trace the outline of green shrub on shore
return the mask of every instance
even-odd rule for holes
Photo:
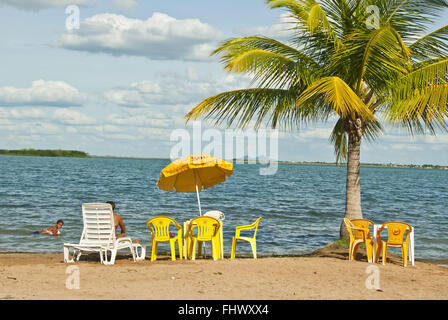
[[[72,150],[59,150],[61,149],[53,150],[45,150],[29,148],[30,149],[10,150],[0,149],[0,155],[23,156],[35,156],[58,157],[68,157],[87,158],[91,156],[87,153],[82,151]]]

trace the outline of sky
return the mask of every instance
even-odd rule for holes
[[[19,149],[23,148],[80,150],[98,156],[169,157],[176,143],[170,137],[181,129],[192,134],[192,124],[185,124],[184,115],[205,98],[225,91],[250,87],[250,79],[243,75],[226,73],[216,56],[209,55],[222,41],[229,38],[261,34],[281,40],[285,39],[284,11],[269,9],[263,0],[229,0],[223,1],[195,0],[0,0],[0,149]],[[361,151],[361,161],[366,163],[434,164],[448,165],[448,134],[410,136],[399,128],[386,127],[383,135],[373,143],[364,142]],[[280,160],[333,162],[335,158],[332,146],[328,140],[334,121],[305,126],[293,131],[279,131],[278,154],[270,156]],[[74,11],[70,10],[72,4],[79,8],[79,29],[73,28]],[[447,23],[448,13],[444,13],[436,22],[434,28]],[[203,121],[200,125],[204,131],[212,126]],[[223,137],[225,127],[217,127]]]

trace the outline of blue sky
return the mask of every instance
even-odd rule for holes
[[[208,53],[221,41],[230,37],[261,34],[281,39],[283,35],[280,20],[282,10],[268,10],[263,0],[225,1],[183,0],[0,0],[0,52],[1,62],[0,87],[0,148],[14,149],[31,147],[46,149],[78,149],[97,155],[152,157],[168,157],[173,144],[170,140],[172,130],[187,128],[182,117],[204,98],[223,91],[247,87],[250,81],[244,76],[225,73],[216,57],[209,57]],[[386,128],[386,133],[374,143],[364,143],[360,161],[380,163],[448,164],[448,135],[410,137],[398,129]],[[278,147],[280,160],[318,161],[334,161],[333,149],[328,140],[333,122],[300,128],[299,132],[281,132]],[[65,29],[66,7],[71,4],[79,5],[81,29],[70,32]],[[443,25],[448,19],[448,14],[444,13],[434,27]]]

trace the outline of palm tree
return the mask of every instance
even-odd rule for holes
[[[444,121],[447,115],[448,79],[448,25],[424,35],[432,25],[431,19],[438,16],[448,5],[447,0],[267,0],[268,7],[285,9],[289,14],[291,37],[286,44],[264,36],[234,38],[224,41],[212,54],[218,54],[227,72],[247,73],[253,76],[252,88],[225,92],[205,99],[185,116],[187,121],[201,117],[213,120],[215,125],[224,123],[244,128],[254,119],[256,128],[265,125],[290,129],[298,128],[303,124],[334,120],[335,124],[330,139],[334,147],[337,163],[347,162],[345,218],[362,218],[360,178],[360,151],[362,139],[373,140],[384,131],[381,123],[387,123],[406,128],[410,134],[430,132],[434,134],[439,129],[448,130]],[[372,17],[372,4],[378,9],[377,28],[368,23]],[[341,225],[341,237],[347,237],[346,229]]]

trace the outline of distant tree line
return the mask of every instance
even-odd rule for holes
[[[0,149],[0,155],[26,156],[36,156],[57,157],[69,157],[86,158],[91,156],[88,153],[80,151],[74,150],[44,150],[29,148],[30,149],[10,150]]]

